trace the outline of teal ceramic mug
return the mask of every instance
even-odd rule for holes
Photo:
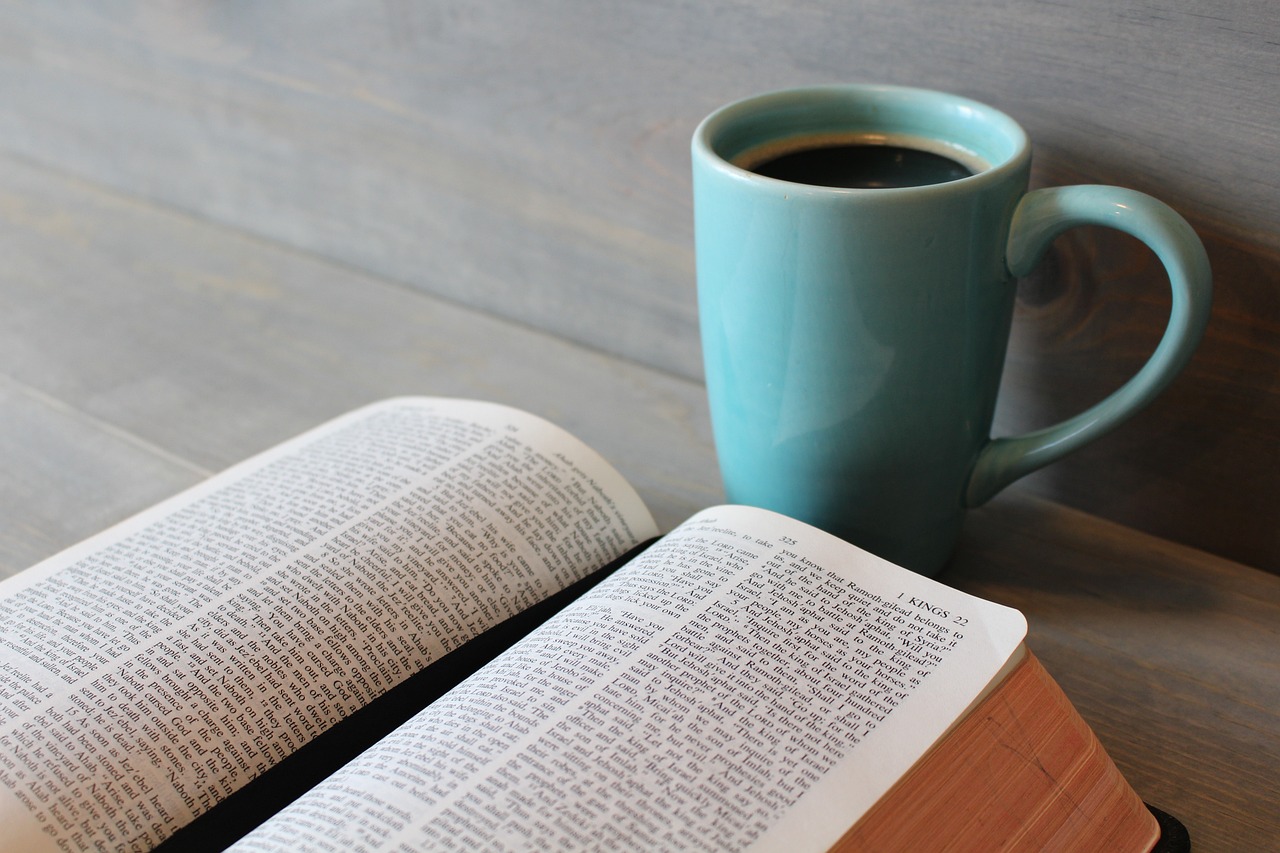
[[[1210,315],[1211,276],[1204,249],[1188,224],[1168,207],[1145,194],[1103,185],[1028,190],[1031,143],[1013,119],[983,104],[945,93],[883,86],[840,85],[766,93],[722,107],[699,124],[692,145],[698,303],[708,393],[717,453],[728,500],[772,509],[813,524],[921,573],[937,573],[955,545],[965,509],[981,504],[1011,482],[1102,435],[1152,400],[1188,361]],[[1145,241],[1163,262],[1173,290],[1168,328],[1152,357],[1129,382],[1093,408],[1059,424],[1027,435],[992,439],[990,430],[1012,317],[1016,278],[1030,271],[1054,236],[1080,224],[1112,226]],[[880,161],[935,161],[956,169],[932,184],[901,186],[929,175],[894,176]],[[843,157],[855,165],[854,188],[833,186]]]

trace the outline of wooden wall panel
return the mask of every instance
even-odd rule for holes
[[[696,121],[720,102],[766,89],[817,82],[871,80],[951,89],[995,104],[1025,123],[1037,144],[1037,182],[1115,182],[1154,193],[1184,212],[1206,237],[1217,272],[1218,301],[1208,340],[1184,378],[1148,414],[1093,449],[1034,478],[1028,489],[1270,569],[1280,569],[1274,519],[1280,512],[1277,412],[1280,173],[1272,164],[1280,143],[1280,19],[1266,0],[1166,0],[1118,5],[1105,0],[875,3],[870,0],[602,3],[543,0],[414,3],[295,0],[266,4],[113,2],[0,3],[0,151],[689,378],[700,377],[693,285],[687,142]],[[1158,272],[1134,245],[1088,232],[1062,239],[1049,267],[1026,286],[999,425],[1006,430],[1044,423],[1119,384],[1152,345],[1167,304]]]
[[[1116,431],[1059,464],[1032,475],[1019,487],[1150,532],[1276,572],[1280,566],[1280,427],[1280,253],[1206,231],[1206,245],[1218,284],[1211,329],[1187,369],[1155,403]],[[1098,229],[1084,229],[1059,239],[1037,273],[1022,284],[996,429],[1005,434],[1040,427],[1080,411],[1120,385],[1138,369],[1155,348],[1169,313],[1167,289],[1156,257],[1133,238]]]

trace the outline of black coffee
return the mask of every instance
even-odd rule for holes
[[[862,144],[836,144],[788,152],[749,168],[763,176],[804,184],[844,188],[888,188],[911,187],[942,183],[971,176],[973,172],[965,166],[944,156],[916,149],[886,145]]]

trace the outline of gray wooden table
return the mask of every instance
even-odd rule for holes
[[[556,420],[599,449],[635,483],[665,528],[720,497],[701,385],[288,249],[16,161],[1,161],[0,240],[4,240],[0,329],[0,444],[0,569],[7,575],[274,442],[363,402],[399,393],[471,396],[511,403]],[[1031,624],[1033,648],[1063,685],[1141,795],[1186,822],[1199,850],[1267,849],[1280,835],[1276,760],[1280,753],[1280,578],[1014,491],[974,514],[944,581],[1024,610]]]
[[[1143,797],[1186,822],[1197,852],[1280,849],[1280,575],[1249,567],[1280,568],[1279,432],[1280,210],[1275,207],[1279,22],[1264,2],[1162,0],[1132,8],[1100,0],[1023,4],[795,0],[782,16],[774,3],[563,4],[544,0],[362,4],[339,0],[250,4],[0,3],[0,577],[12,573],[238,460],[356,405],[395,394],[455,395],[502,401],[547,416],[600,450],[636,485],[664,528],[721,499],[697,360],[686,147],[695,120],[726,99],[784,85],[869,79],[950,88],[1008,109],[1033,131],[1039,183],[1116,182],[1162,195],[1190,217],[1208,242],[1218,288],[1209,336],[1183,378],[1132,425],[975,511],[943,580],[1026,612],[1033,646]],[[1167,292],[1150,260],[1125,242],[1067,236],[1023,293],[998,420],[1007,431],[1042,425],[1099,398],[1144,360],[1167,316]]]

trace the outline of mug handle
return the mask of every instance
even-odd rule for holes
[[[964,494],[965,506],[978,507],[1015,480],[1057,460],[1111,430],[1149,403],[1184,367],[1203,334],[1210,315],[1211,271],[1204,247],[1188,223],[1164,203],[1139,192],[1111,186],[1083,185],[1042,189],[1024,195],[1014,212],[1005,259],[1013,276],[1025,275],[1034,267],[1055,237],[1072,227],[1088,224],[1114,228],[1138,238],[1154,251],[1166,268],[1172,291],[1172,307],[1166,331],[1150,359],[1126,384],[1086,411],[1053,426],[1018,436],[989,439],[978,454]]]

